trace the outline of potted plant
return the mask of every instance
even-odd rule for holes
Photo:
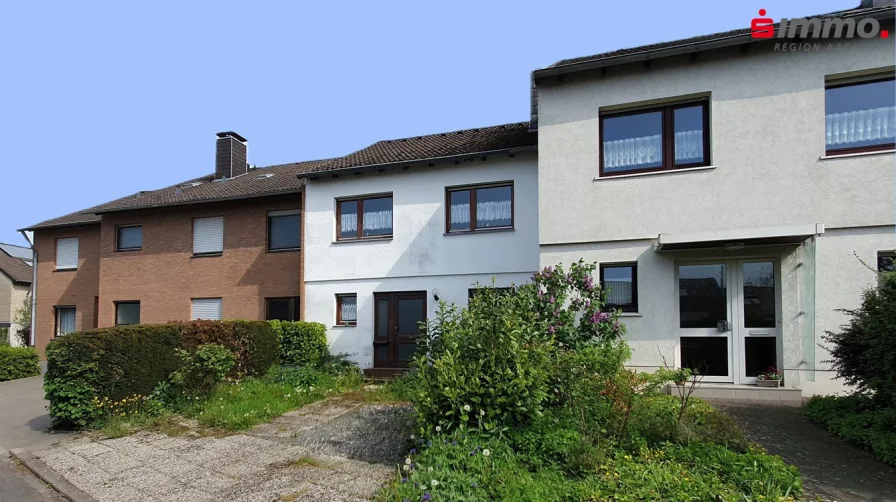
[[[761,387],[779,387],[783,379],[782,372],[773,367],[769,367],[769,368],[757,376],[757,385]]]

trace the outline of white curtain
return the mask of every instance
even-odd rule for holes
[[[58,319],[57,335],[64,335],[75,331],[76,309],[72,308],[62,308],[57,311]]]
[[[503,201],[499,201],[477,202],[477,220],[481,222],[499,221],[510,220],[512,212],[510,199]],[[466,224],[470,222],[470,203],[452,204],[450,207],[450,222],[458,224]]]
[[[891,106],[843,113],[829,114],[825,116],[826,138],[826,145],[841,145],[858,142],[896,138],[896,106]]]
[[[614,305],[624,305],[632,303],[632,282],[628,281],[604,281],[603,288],[608,289],[607,296],[607,303]]]
[[[341,297],[341,317],[342,321],[357,321],[357,297]]]
[[[657,135],[609,141],[604,142],[603,160],[605,168],[622,168],[662,162],[662,135]],[[692,159],[700,159],[703,154],[703,129],[676,132],[674,136],[675,152],[675,160],[680,161],[686,161]]]
[[[384,210],[380,211],[373,211],[371,212],[365,211],[363,215],[363,224],[365,230],[376,230],[391,229],[393,224],[393,215],[392,210]]]
[[[349,213],[344,213],[344,211],[341,215],[341,230],[344,234],[349,232],[356,233],[357,231],[357,212]]]

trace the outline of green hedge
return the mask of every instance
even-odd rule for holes
[[[814,396],[804,404],[804,412],[810,420],[819,424],[838,436],[871,451],[880,460],[896,467],[896,405],[888,407],[881,405],[871,398],[860,393],[841,397],[833,396]]]
[[[279,360],[281,364],[298,366],[317,365],[328,352],[328,347],[326,335],[326,328],[322,323],[295,321],[269,321],[279,344]]]
[[[31,347],[18,347],[0,346],[0,381],[5,381],[39,375],[40,371],[37,352]]]
[[[194,349],[200,345],[215,343],[225,346],[233,352],[237,361],[233,372],[246,375],[264,374],[277,360],[277,343],[269,324],[263,321],[194,321],[152,325],[118,326],[71,334],[53,340],[47,347],[48,368],[44,385],[46,397],[50,402],[50,414],[56,426],[86,427],[95,417],[96,409],[92,399],[106,397],[115,401],[134,394],[150,395],[159,383],[168,379],[171,373],[179,368],[181,362],[176,352],[177,348]]]

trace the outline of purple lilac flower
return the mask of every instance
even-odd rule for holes
[[[584,305],[586,308],[590,308],[591,306],[591,301],[590,299],[586,299],[584,303]]]
[[[555,303],[556,299],[553,295],[549,297],[549,303]]]
[[[585,289],[589,291],[593,290],[593,279],[590,275],[586,275],[584,281]]]
[[[610,318],[610,314],[603,312],[595,312],[590,319],[590,322],[593,324],[599,323],[604,321]]]
[[[556,331],[555,330],[554,326],[549,326],[548,331],[548,332],[552,334]]]
[[[539,290],[537,294],[539,299],[543,299],[544,295],[544,292],[541,290]]]
[[[421,498],[422,501],[430,501],[432,498],[429,492],[424,492],[423,496]]]

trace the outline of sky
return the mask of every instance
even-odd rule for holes
[[[16,229],[143,190],[156,189],[213,172],[215,132],[234,130],[249,140],[249,162],[261,166],[342,156],[376,141],[528,120],[530,72],[558,60],[749,26],[761,7],[775,20],[854,8],[860,0],[665,0],[564,2],[560,1],[418,1],[414,2],[180,1],[157,0],[152,2],[0,2],[0,243],[28,244]]]

